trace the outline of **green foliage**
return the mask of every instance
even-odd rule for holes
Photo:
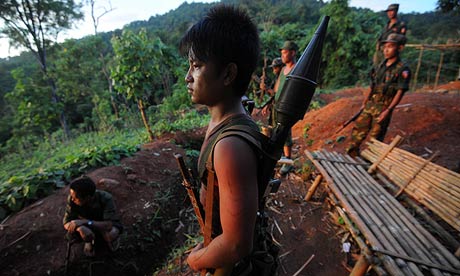
[[[209,115],[205,115],[201,114],[196,110],[192,108],[192,103],[184,82],[179,81],[178,83],[174,84],[172,93],[169,97],[165,97],[162,103],[152,108],[150,119],[150,121],[154,122],[153,129],[156,135],[166,132],[172,132],[180,130],[184,131],[205,126],[209,120]],[[180,81],[182,76],[185,76],[188,64],[184,58],[182,65],[177,67],[175,74]]]
[[[130,131],[110,134],[88,134],[82,135],[68,144],[55,145],[53,141],[42,143],[37,150],[28,154],[11,154],[0,159],[0,207],[8,212],[17,211],[26,204],[49,194],[56,188],[63,187],[68,180],[85,173],[90,169],[102,166],[117,165],[122,157],[131,155],[139,149],[139,145],[143,140],[139,133]]]
[[[333,87],[340,87],[355,84],[358,80],[363,79],[370,68],[371,62],[371,56],[375,48],[376,36],[379,34],[384,23],[376,14],[368,10],[361,10],[359,13],[349,8],[347,0],[333,0],[320,11],[324,15],[328,15],[331,17],[328,29],[323,53],[324,69],[323,82],[326,86]]]
[[[13,120],[8,123],[13,128],[12,133],[13,136],[8,143],[9,147],[16,146],[26,148],[36,144],[41,138],[54,130],[58,122],[57,111],[58,105],[51,105],[49,99],[51,98],[50,91],[46,82],[42,77],[41,73],[36,70],[30,70],[27,74],[23,68],[18,68],[11,73],[16,81],[15,89],[5,95],[5,99],[8,104]]]
[[[438,9],[445,13],[452,11],[456,14],[458,15],[460,12],[460,2],[456,0],[438,0],[437,3],[437,5]]]
[[[70,29],[74,20],[82,19],[82,15],[80,11],[80,5],[78,5],[72,0],[63,1],[51,0],[43,0],[39,1],[25,0],[21,1],[13,0],[3,0],[0,5],[0,17],[5,23],[1,30],[9,39],[11,44],[17,47],[25,47],[39,55],[43,55],[46,53],[37,53],[46,48],[49,44],[57,35],[61,31],[65,29]]]
[[[123,31],[122,37],[112,37],[112,44],[114,51],[114,64],[112,70],[112,77],[114,84],[114,88],[120,92],[126,94],[128,99],[133,98],[136,100],[154,96],[155,88],[163,87],[163,80],[161,74],[165,72],[165,66],[172,64],[171,52],[167,50],[167,46],[163,43],[159,37],[149,38],[145,29],[141,29],[138,34],[128,30]]]
[[[108,88],[106,76],[103,73],[105,64],[110,55],[102,53],[108,53],[111,45],[98,36],[91,36],[83,40],[67,40],[61,44],[59,50],[54,57],[54,66],[50,75],[57,80],[57,85],[63,98],[66,112],[68,114],[70,126],[76,126],[86,129],[107,129],[112,122],[113,118],[113,112],[110,106],[110,100],[111,96]]]

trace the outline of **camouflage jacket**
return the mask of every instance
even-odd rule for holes
[[[411,73],[409,67],[402,61],[398,58],[394,63],[387,67],[385,59],[376,69],[371,72],[371,93],[364,109],[375,108],[381,111],[387,108],[391,103],[398,90],[405,92],[409,89],[409,84]]]

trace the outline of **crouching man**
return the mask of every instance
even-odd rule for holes
[[[107,244],[108,248],[112,251],[117,250],[119,243],[119,237],[123,229],[120,219],[117,213],[113,199],[110,193],[96,189],[96,184],[88,177],[84,176],[73,180],[70,184],[70,193],[67,199],[67,203],[63,220],[64,228],[68,231],[67,238],[77,240],[85,241],[84,252],[86,256],[95,256],[95,241],[102,238]]]

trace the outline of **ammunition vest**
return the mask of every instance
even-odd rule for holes
[[[245,140],[252,147],[258,158],[257,173],[258,182],[259,200],[264,200],[262,194],[267,183],[261,183],[262,175],[262,168],[265,158],[275,159],[270,154],[265,151],[269,138],[261,133],[256,123],[247,115],[242,114],[233,116],[216,126],[203,144],[198,162],[198,169],[199,177],[203,185],[207,186],[207,175],[210,170],[214,170],[213,161],[213,154],[214,148],[218,141],[229,136],[237,136]],[[276,258],[279,250],[273,243],[267,231],[267,216],[260,209],[256,222],[254,246],[254,250],[252,254],[238,263],[234,268],[232,275],[245,275],[244,271],[250,270],[250,275],[272,275],[276,267]],[[222,233],[219,215],[219,194],[217,185],[214,190],[212,229],[212,238]]]
[[[386,60],[383,61],[379,66],[377,70],[371,73],[372,83],[371,82],[372,89],[370,97],[367,105],[377,106],[381,110],[386,109],[390,104],[396,94],[398,90],[398,80],[404,70],[409,70],[405,63],[398,59],[397,61],[388,67],[385,66]],[[368,107],[366,105],[366,110]]]
[[[223,138],[229,136],[237,136],[243,139],[249,143],[257,155],[259,160],[259,161],[263,158],[262,149],[262,144],[261,139],[267,139],[267,137],[260,133],[257,125],[247,114],[241,114],[230,117],[215,127],[204,142],[200,152],[200,156],[198,162],[198,172],[199,178],[204,185],[207,186],[207,176],[209,168],[214,170],[213,157],[214,148],[218,141]],[[219,235],[222,231],[220,223],[219,212],[219,193],[218,188],[214,188],[213,213],[212,237]],[[258,162],[258,167],[262,163]]]

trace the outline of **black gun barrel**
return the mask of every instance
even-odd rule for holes
[[[314,93],[320,65],[322,49],[328,25],[329,16],[325,16],[316,31],[313,37],[295,66],[291,74],[287,76],[285,84],[281,92],[280,97],[275,106],[276,118],[276,125],[269,139],[267,151],[274,158],[266,159],[263,165],[263,176],[262,183],[268,183],[272,179],[277,161],[281,156],[284,144],[291,128],[296,122],[304,117]],[[259,195],[262,196],[266,194],[266,186],[264,187],[259,187]],[[264,200],[262,202],[258,209],[263,209]]]
[[[277,113],[277,122],[285,127],[290,128],[299,120],[303,119],[315,91],[321,60],[321,55],[327,28],[329,20],[329,16],[325,16],[318,27],[310,42],[306,48],[290,74],[287,77],[279,98],[276,104],[275,109]]]

